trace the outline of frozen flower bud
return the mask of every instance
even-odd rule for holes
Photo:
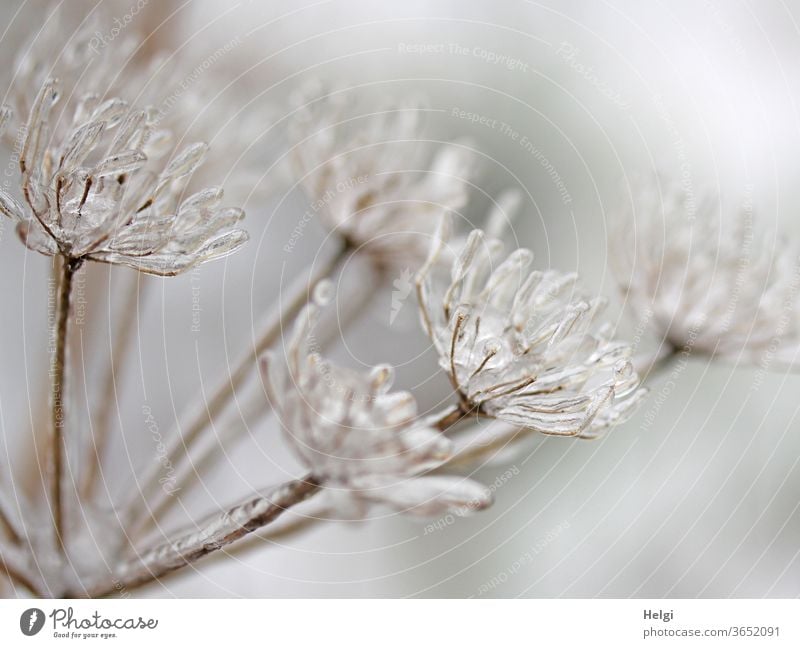
[[[576,276],[531,269],[532,255],[527,249],[516,250],[500,263],[494,262],[499,245],[477,230],[472,232],[453,263],[449,278],[436,278],[437,260],[446,244],[448,224],[446,220],[435,238],[430,257],[417,277],[423,323],[439,354],[441,367],[448,373],[464,411],[472,411],[546,434],[591,438],[628,418],[645,394],[630,363],[631,348],[613,340],[596,322],[604,306],[603,300],[588,298],[576,293]]]
[[[321,306],[315,301],[300,315],[284,350],[285,358],[275,351],[262,360],[262,371],[272,404],[281,422],[287,440],[303,464],[330,490],[343,494],[363,508],[370,503],[384,504],[400,511],[423,515],[435,515],[451,510],[475,510],[489,505],[492,497],[484,487],[467,479],[425,475],[429,471],[443,465],[451,454],[452,444],[442,433],[419,420],[414,398],[408,392],[389,392],[394,372],[390,366],[381,365],[364,374],[321,360],[315,349],[314,329]]]
[[[406,264],[424,260],[432,233],[441,214],[461,208],[467,202],[469,182],[474,173],[475,161],[471,149],[463,143],[439,144],[426,139],[421,121],[424,110],[416,103],[370,109],[355,99],[353,91],[325,91],[315,86],[293,97],[294,113],[288,125],[292,171],[311,201],[311,209],[328,229],[336,231],[352,245],[373,255],[383,263],[401,262]]]
[[[170,276],[237,250],[247,239],[247,234],[235,225],[245,216],[239,208],[220,208],[221,189],[205,190],[184,199],[187,180],[208,154],[208,146],[202,143],[189,145],[162,164],[149,160],[144,149],[153,128],[146,111],[138,110],[115,97],[90,108],[82,104],[67,128],[53,128],[59,118],[53,113],[59,97],[57,80],[47,79],[32,105],[20,156],[21,188],[28,208],[24,209],[9,195],[0,189],[0,210],[17,222],[17,232],[29,248],[46,255],[58,254],[73,260],[86,260],[125,265],[150,274]]]
[[[613,269],[627,306],[642,328],[646,328],[673,349],[736,362],[796,366],[800,360],[800,322],[798,318],[798,296],[800,292],[800,260],[797,249],[769,234],[758,232],[749,205],[743,209],[733,227],[722,227],[714,203],[697,199],[676,186],[661,187],[654,181],[637,186],[630,213],[612,229],[609,242]]]

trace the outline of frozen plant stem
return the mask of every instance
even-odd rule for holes
[[[447,409],[434,420],[431,426],[436,428],[444,434],[451,428],[470,417],[481,417],[482,415],[479,410],[475,409],[469,410],[461,403]]]
[[[207,555],[223,548],[270,523],[281,515],[285,510],[306,500],[320,490],[320,483],[310,475],[303,478],[285,483],[260,496],[238,505],[221,514],[216,515],[198,527],[182,534],[175,540],[161,544],[118,566],[109,579],[89,586],[85,591],[69,592],[70,597],[100,597],[146,584],[194,562]]]
[[[529,429],[507,424],[505,424],[501,430],[492,438],[485,443],[476,444],[466,448],[456,453],[446,466],[449,468],[465,466],[494,454],[505,448],[519,439],[534,433]]]
[[[321,266],[312,277],[303,280],[292,290],[288,300],[270,316],[251,348],[245,352],[234,366],[227,379],[218,385],[209,398],[194,403],[191,410],[195,412],[189,422],[173,434],[166,455],[171,460],[174,470],[179,471],[183,463],[189,460],[191,450],[203,433],[224,410],[244,382],[257,365],[258,359],[280,336],[282,332],[306,304],[316,285],[334,274],[347,258],[351,248],[349,244],[343,243],[331,260]],[[134,526],[129,535],[137,534],[142,523],[146,523],[152,515],[143,515],[145,505],[148,512],[159,511],[164,507],[164,499],[174,498],[174,494],[164,489],[156,490],[156,499],[152,502],[147,501],[157,485],[162,467],[159,462],[153,462],[149,471],[141,482],[141,492],[134,494],[136,498],[131,506],[131,519]]]
[[[115,568],[110,576],[87,587],[85,591],[75,591],[68,593],[67,597],[100,597],[141,586],[188,565],[239,540],[271,523],[288,509],[307,500],[322,489],[323,482],[310,473],[301,479],[289,481],[257,497],[237,505],[221,514],[216,514],[204,522],[181,534],[177,538],[148,549]],[[453,406],[440,414],[430,424],[443,432],[475,413],[465,412],[458,406]]]
[[[70,302],[73,278],[82,263],[82,259],[74,259],[64,256],[61,260],[61,276],[58,297],[55,328],[55,353],[52,369],[51,396],[51,434],[50,449],[53,467],[51,477],[50,498],[56,545],[63,556],[65,552],[64,541],[64,506],[62,488],[65,454],[66,394],[65,383],[66,353]]]
[[[4,490],[6,483],[0,483],[0,529],[5,529],[5,535],[7,535],[11,542],[18,544],[21,542],[23,531],[20,521],[13,508],[11,501],[6,497],[5,493],[12,490]]]

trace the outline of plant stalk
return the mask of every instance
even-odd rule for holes
[[[163,543],[120,565],[106,579],[88,586],[85,591],[68,592],[67,597],[99,597],[117,593],[122,593],[156,580],[223,548],[272,522],[288,509],[306,500],[319,491],[322,486],[311,474],[303,478],[285,483],[257,497],[237,505],[221,514],[214,514],[204,523],[180,534],[176,540]]]
[[[4,528],[6,534],[13,543],[18,544],[21,542],[24,531],[20,519],[10,501],[6,497],[4,488],[0,488],[0,527]],[[3,482],[0,486],[5,487]]]
[[[474,419],[483,418],[486,416],[477,408],[470,409],[463,403],[459,401],[459,404],[451,406],[438,415],[428,424],[437,429],[444,434],[460,423],[468,419]]]
[[[61,554],[65,555],[64,532],[64,505],[62,487],[65,459],[65,426],[67,414],[65,381],[66,369],[66,354],[71,295],[73,279],[75,274],[82,264],[82,260],[64,257],[62,267],[57,306],[55,328],[55,351],[52,369],[51,392],[51,431],[50,450],[52,462],[52,469],[50,493],[50,500],[56,544]]]

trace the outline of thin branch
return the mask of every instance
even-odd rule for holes
[[[187,409],[194,412],[188,424],[179,426],[173,433],[166,454],[175,469],[188,460],[190,451],[202,434],[224,410],[233,397],[236,391],[257,367],[257,360],[279,337],[284,330],[308,302],[308,298],[317,284],[335,273],[348,256],[351,247],[344,243],[330,261],[319,268],[311,278],[299,280],[292,288],[290,298],[271,314],[255,342],[240,358],[226,380],[219,385],[208,399],[200,399]],[[129,507],[131,520],[137,525],[150,518],[142,514],[145,508],[161,508],[160,500],[174,496],[165,490],[157,490],[162,465],[158,462],[152,462],[141,482],[141,491],[133,494]],[[149,496],[155,492],[157,499],[153,505],[148,504]],[[137,533],[135,526],[130,533]]]
[[[0,525],[5,529],[7,534],[13,542],[18,544],[25,533],[20,519],[15,508],[6,496],[6,494],[3,489],[0,489]]]
[[[449,469],[472,464],[509,446],[509,444],[515,443],[535,433],[533,430],[509,424],[498,422],[495,430],[488,428],[475,439],[458,448],[452,457],[442,468]]]
[[[230,557],[237,557],[262,548],[266,544],[279,546],[290,539],[295,540],[304,534],[314,529],[318,523],[331,521],[334,511],[325,500],[314,500],[321,504],[317,507],[294,516],[284,516],[260,530],[251,534],[230,546],[224,553],[217,553],[208,557],[209,564],[213,561],[224,560]]]
[[[52,369],[51,394],[51,431],[50,450],[52,461],[52,471],[50,489],[50,504],[53,520],[56,545],[63,555],[65,551],[64,542],[64,507],[62,484],[66,451],[65,444],[66,435],[64,430],[67,417],[65,404],[66,396],[65,382],[66,352],[71,292],[74,275],[81,265],[81,259],[63,259],[54,335],[55,339],[55,351]]]
[[[475,419],[484,417],[485,415],[481,413],[479,409],[475,408],[469,409],[462,403],[457,404],[449,407],[442,412],[432,417],[428,425],[437,429],[442,433],[446,433],[459,424],[469,419]]]
[[[179,535],[177,539],[162,544],[133,559],[119,565],[109,576],[98,582],[91,584],[83,591],[68,592],[67,597],[98,597],[132,589],[156,580],[223,548],[272,522],[288,509],[306,500],[320,490],[320,484],[313,476],[309,475],[304,478],[287,482],[255,498],[238,505],[221,514],[214,514],[205,524]]]

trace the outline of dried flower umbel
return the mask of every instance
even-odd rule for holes
[[[460,209],[467,201],[470,181],[476,166],[475,155],[465,143],[439,144],[426,138],[420,121],[425,109],[415,104],[369,111],[344,90],[325,92],[315,88],[306,90],[293,99],[296,108],[289,124],[292,168],[324,225],[341,236],[352,246],[370,253],[381,263],[421,263],[426,255],[430,239],[440,216],[447,211]]]
[[[188,146],[162,167],[149,162],[165,153],[151,140],[152,130],[147,110],[136,110],[117,98],[100,101],[94,96],[85,97],[78,104],[64,141],[50,138],[53,111],[59,97],[56,80],[50,79],[43,85],[31,109],[20,160],[22,190],[28,209],[24,208],[5,192],[0,193],[0,209],[17,223],[18,234],[30,249],[49,256],[59,255],[72,265],[87,260],[126,265],[149,274],[170,276],[237,250],[247,239],[246,231],[233,227],[245,215],[239,208],[221,208],[222,189],[210,187],[184,199],[182,186],[206,155],[207,145],[199,143]]]
[[[486,239],[480,230],[473,231],[453,264],[449,281],[434,281],[435,264],[447,240],[448,220],[443,221],[427,262],[417,277],[423,324],[440,356],[440,366],[448,373],[464,413],[472,412],[501,420],[545,434],[593,438],[606,429],[627,419],[645,394],[630,361],[631,347],[612,339],[610,328],[596,325],[605,302],[597,298],[587,298],[575,292],[576,276],[531,270],[532,254],[523,248],[515,251],[499,264],[492,266],[500,243]]]
[[[655,181],[639,186],[634,198],[633,211],[614,228],[609,242],[613,269],[627,306],[638,322],[650,330],[662,347],[660,359],[682,351],[737,363],[768,364],[784,367],[796,367],[800,361],[800,261],[796,249],[779,238],[757,231],[751,208],[744,208],[730,228],[721,226],[714,201],[697,202],[678,187],[668,185],[662,190]]]
[[[161,48],[159,38],[169,33],[163,28],[156,33],[145,33],[147,20],[133,20],[114,40],[106,42],[101,37],[115,21],[109,6],[94,6],[86,16],[69,4],[60,3],[45,19],[42,26],[22,48],[13,67],[14,74],[9,102],[23,127],[39,89],[49,78],[58,78],[61,95],[68,97],[94,96],[104,98],[119,96],[132,100],[136,105],[148,107],[152,143],[201,140],[210,143],[214,153],[193,174],[192,185],[199,187],[224,181],[227,197],[242,206],[247,200],[265,198],[269,192],[269,183],[259,181],[265,166],[260,147],[253,145],[272,124],[267,109],[241,111],[241,97],[231,86],[229,77],[216,66],[208,66],[205,59],[194,59],[191,47],[181,47],[180,54]],[[60,120],[59,124],[50,124],[55,139],[64,138],[64,130],[70,127],[68,120]],[[218,58],[228,51],[224,49],[213,53]],[[196,83],[201,73],[203,83]]]
[[[368,503],[380,503],[399,510],[424,515],[438,515],[451,510],[463,513],[484,508],[491,502],[491,495],[484,487],[470,480],[455,476],[433,476],[426,474],[448,461],[453,445],[433,421],[419,420],[415,399],[409,392],[390,392],[394,372],[390,366],[380,366],[365,374],[332,364],[310,348],[320,307],[327,300],[322,294],[331,288],[325,283],[318,286],[315,301],[301,314],[285,349],[285,363],[278,352],[272,352],[264,360],[263,371],[270,398],[290,444],[316,481],[355,500],[363,511]]]

